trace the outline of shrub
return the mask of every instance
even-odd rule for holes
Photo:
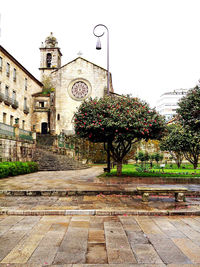
[[[14,176],[18,175],[23,174],[34,172],[38,170],[38,166],[37,163],[33,162],[3,162],[1,163],[0,164],[0,178],[2,178],[10,176]]]

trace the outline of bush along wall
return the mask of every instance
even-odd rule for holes
[[[36,162],[1,162],[0,165],[0,178],[2,178],[10,176],[15,176],[17,175],[30,173],[35,172],[38,170],[38,166]]]

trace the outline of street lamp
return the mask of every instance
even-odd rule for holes
[[[101,46],[100,37],[102,37],[103,36],[105,32],[104,32],[101,34],[99,34],[95,33],[96,28],[99,27],[104,27],[107,31],[107,95],[109,95],[110,81],[109,65],[109,31],[107,27],[103,24],[99,24],[95,26],[93,30],[93,34],[98,38],[97,41],[96,48],[97,50],[101,50]]]
[[[101,49],[101,45],[100,38],[101,37],[103,36],[105,32],[104,32],[101,34],[99,34],[95,33],[96,28],[99,27],[104,27],[107,31],[107,95],[109,96],[110,89],[109,91],[110,85],[110,81],[109,64],[109,31],[107,27],[103,24],[99,24],[95,26],[93,30],[93,34],[98,38],[97,40],[96,49],[99,50]],[[107,152],[107,172],[110,172],[110,144],[108,141]]]

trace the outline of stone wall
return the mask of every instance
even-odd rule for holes
[[[30,141],[20,140],[21,141],[17,140],[7,139],[0,137],[0,161],[31,161],[33,157],[33,153],[35,149],[35,143]]]
[[[24,130],[19,128],[19,125],[14,125],[14,127],[1,123],[0,124],[0,162],[3,161],[31,161],[33,158],[34,151],[36,146],[36,133]]]

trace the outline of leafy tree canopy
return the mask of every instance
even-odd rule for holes
[[[178,124],[177,125],[173,124],[174,125],[170,125],[167,127],[168,133],[161,141],[160,143],[160,147],[162,151],[169,151],[169,152],[171,156],[175,161],[178,167],[179,168],[180,168],[182,161],[184,157],[183,151],[185,148],[185,140],[182,127]]]
[[[115,161],[121,165],[123,159],[131,149],[132,144],[142,139],[148,140],[149,139],[158,139],[162,136],[165,126],[164,118],[153,109],[149,108],[148,104],[136,98],[124,97],[104,97],[106,98],[94,99],[90,99],[82,103],[74,117],[75,125],[75,132],[79,137],[86,138],[93,142],[103,142],[108,144],[112,156]],[[119,175],[121,166],[119,169]]]
[[[180,123],[184,126],[188,126],[191,130],[198,131],[200,130],[200,89],[197,85],[196,87],[188,91],[187,95],[180,100],[178,104],[179,105],[179,109],[178,107],[177,112],[180,118]]]
[[[189,162],[193,164],[195,170],[197,168],[198,164],[198,160],[200,153],[200,132],[196,132],[192,130],[187,126],[184,127],[179,124],[176,125],[170,125],[168,128],[168,135],[165,136],[160,143],[160,146],[161,150],[165,151],[169,151],[169,152],[172,157],[176,162],[177,166],[180,167],[183,159],[185,157]]]
[[[81,137],[86,137],[90,140],[94,142],[105,142],[112,141],[121,136],[128,140],[139,139],[137,140],[144,139],[146,140],[151,139],[159,139],[163,132],[165,125],[164,120],[154,109],[150,109],[147,103],[142,101],[137,98],[124,97],[116,98],[107,97],[99,99],[90,99],[87,101],[83,102],[78,111],[75,115],[75,130],[77,135]]]

